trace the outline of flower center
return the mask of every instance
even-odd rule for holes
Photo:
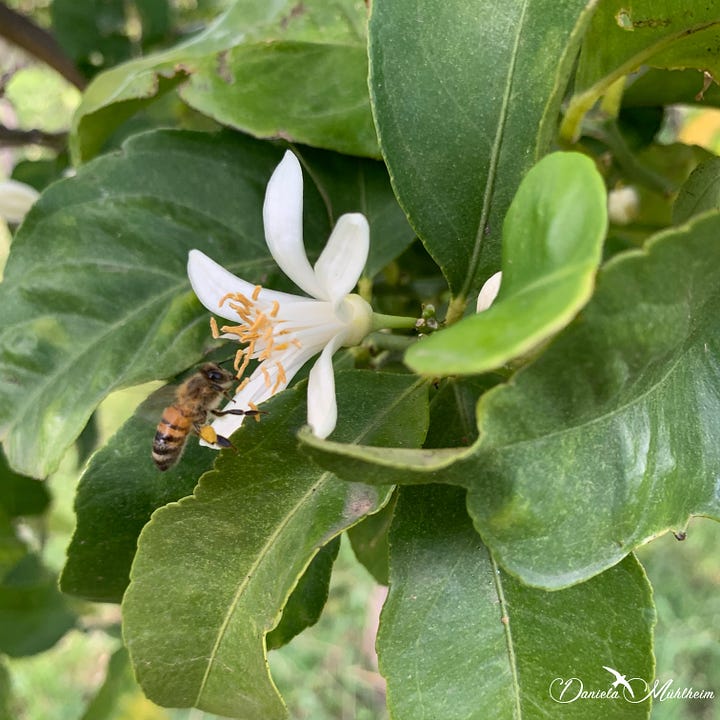
[[[262,286],[256,285],[250,298],[242,293],[228,293],[219,301],[219,306],[226,304],[237,313],[241,322],[237,325],[224,325],[219,331],[215,319],[211,317],[211,328],[213,337],[218,338],[221,333],[235,335],[244,346],[237,351],[234,364],[238,379],[242,377],[251,359],[269,361],[273,355],[287,351],[291,345],[302,347],[298,339],[288,337],[293,331],[288,328],[280,328],[284,321],[277,318],[280,307],[279,302],[274,299],[270,304],[258,302]],[[278,360],[274,360],[274,382],[265,362],[259,366],[264,377],[265,384],[273,394],[288,382],[283,364]],[[247,377],[237,389],[238,393],[249,381]]]
[[[372,307],[359,294],[348,294],[341,302],[336,312],[338,317],[347,327],[347,333],[343,345],[345,347],[352,347],[360,344],[365,337],[369,334],[372,328],[372,318],[373,314]]]

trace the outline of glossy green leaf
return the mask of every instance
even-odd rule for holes
[[[46,487],[45,482],[21,475],[12,471],[9,467],[2,449],[0,447],[0,508],[9,517],[16,517],[43,514],[47,509],[50,502],[50,495]]]
[[[602,666],[617,668],[623,675],[653,681],[652,634],[654,615],[650,586],[639,563],[632,557],[587,583],[555,593],[525,587],[500,570],[478,536],[466,514],[463,491],[443,485],[418,488],[402,488],[390,539],[391,590],[382,613],[378,643],[380,668],[388,683],[388,704],[394,720],[414,720],[421,717],[448,720],[516,720],[520,718],[628,719],[648,717],[650,701],[631,703],[620,697],[559,703],[576,695],[581,681],[586,691],[608,691],[613,678]],[[564,695],[560,694],[565,681],[575,678]],[[637,700],[644,686],[636,679]]]
[[[45,477],[82,430],[95,407],[111,390],[153,379],[167,378],[197,362],[211,344],[207,312],[193,296],[186,275],[187,250],[197,247],[240,276],[276,289],[293,289],[270,256],[264,240],[262,206],[266,183],[283,153],[281,148],[231,133],[208,134],[160,131],[131,138],[120,153],[103,157],[80,169],[76,177],[52,185],[32,210],[15,239],[0,290],[0,431],[11,466],[28,475]],[[305,244],[312,259],[330,236],[333,195],[326,192],[329,178],[324,163],[333,168],[335,155],[315,152],[305,186]],[[403,251],[408,235],[400,229],[391,239],[387,234],[388,202],[394,203],[389,186],[375,172],[371,189],[358,180],[358,191],[373,197],[374,206],[387,208],[371,216],[371,237],[383,237],[379,259]],[[316,187],[311,178],[317,173],[323,181]],[[347,194],[341,194],[338,203],[347,202]]]
[[[349,529],[347,533],[354,553],[359,562],[367,569],[377,582],[383,585],[388,585],[389,580],[388,559],[388,538],[397,498],[396,494],[393,494],[387,504],[376,513],[368,516],[360,523]]]
[[[579,61],[573,96],[569,103],[561,129],[562,136],[569,139],[576,138],[580,132],[580,125],[585,114],[612,85],[642,66],[661,68],[695,68],[711,72],[716,78],[720,76],[720,18],[714,3],[699,3],[690,8],[673,0],[638,0],[630,4],[621,0],[608,0],[599,4],[584,41]]]
[[[267,672],[264,636],[275,626],[290,593],[320,547],[384,503],[390,488],[374,488],[359,482],[345,483],[320,470],[297,449],[295,433],[306,421],[305,383],[274,397],[265,407],[268,413],[260,423],[245,423],[233,437],[238,453],[222,452],[213,472],[204,475],[193,496],[158,510],[140,536],[131,582],[123,602],[125,639],[139,680],[149,698],[160,704],[183,707],[190,706],[246,720],[285,717],[284,706]],[[421,443],[427,428],[427,387],[412,376],[349,371],[336,376],[340,422],[334,434],[343,441],[387,445]]]
[[[492,0],[470,3],[460,0],[374,0],[370,24],[370,84],[373,109],[381,145],[399,199],[419,237],[440,266],[454,295],[468,299],[500,264],[500,224],[523,175],[547,149],[553,135],[560,103],[593,1],[578,0],[512,0],[504,3],[501,12]]]
[[[694,216],[707,211],[720,209],[720,159],[714,158],[699,165],[692,173],[678,195],[673,208],[673,223],[678,224],[691,220]]]
[[[266,637],[266,645],[268,650],[276,649],[286,644],[301,632],[317,622],[327,601],[333,566],[340,547],[340,539],[338,536],[321,548],[313,558],[289,597],[283,609],[279,624]]]
[[[113,66],[136,55],[139,49],[146,48],[170,32],[170,10],[168,0],[63,0],[53,0],[51,6],[52,32],[66,53],[87,76],[95,74],[99,69]]]
[[[290,0],[267,4],[248,0],[238,0],[202,32],[171,49],[126,63],[99,75],[88,88],[74,118],[72,144],[75,159],[84,161],[98,152],[113,128],[160,94],[175,88],[190,106],[224,124],[261,137],[279,137],[352,154],[379,156],[370,109],[367,86],[366,29],[366,7],[360,0],[306,0],[300,7]]]
[[[720,420],[720,382],[718,372],[720,321],[720,217],[713,214],[656,237],[642,250],[617,255],[599,274],[596,293],[576,321],[531,365],[518,372],[510,382],[485,393],[478,406],[480,437],[473,447],[428,451],[355,447],[302,437],[314,459],[342,477],[363,475],[367,483],[426,483],[432,480],[469,487],[468,506],[478,531],[505,569],[536,586],[559,587],[578,583],[613,565],[646,540],[671,529],[682,529],[692,514],[720,518],[717,478],[720,474],[720,451],[715,439]]]
[[[531,350],[570,322],[592,294],[596,269],[600,259],[607,226],[606,195],[603,181],[589,157],[575,153],[554,153],[544,158],[530,170],[522,182],[505,218],[502,245],[502,282],[497,299],[488,310],[465,318],[447,329],[436,333],[413,346],[405,355],[405,361],[415,371],[429,375],[478,374],[499,367]]]
[[[0,652],[16,657],[35,654],[51,648],[76,622],[76,617],[69,607],[66,600],[57,588],[55,575],[42,565],[40,560],[35,554],[27,554],[0,582]]]
[[[152,461],[150,451],[153,437],[164,408],[173,401],[171,388],[162,388],[146,400],[103,448],[95,454],[80,480],[75,499],[76,527],[67,552],[67,561],[62,573],[60,585],[63,592],[99,602],[120,602],[129,581],[130,568],[136,551],[137,539],[143,527],[157,508],[191,494],[200,476],[211,468],[217,454],[213,451],[199,446],[197,439],[190,439],[179,463],[164,473],[158,472]]]
[[[706,78],[700,70],[664,70],[649,68],[628,78],[622,99],[623,107],[658,107],[675,104],[697,104],[714,107],[720,106],[720,86],[713,81],[706,88]]]

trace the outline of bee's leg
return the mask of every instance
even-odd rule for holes
[[[211,413],[217,416],[229,415],[252,416],[256,416],[262,414],[267,414],[267,412],[255,409],[246,410],[236,409],[231,409],[229,410],[212,410]]]

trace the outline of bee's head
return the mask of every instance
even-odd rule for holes
[[[229,372],[225,370],[215,363],[207,363],[201,367],[200,371],[214,389],[220,392],[224,391],[231,386],[234,380],[234,376]]]

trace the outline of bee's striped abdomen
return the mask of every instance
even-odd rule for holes
[[[155,464],[159,470],[166,471],[178,461],[186,444],[192,425],[192,420],[176,406],[172,405],[165,409],[161,420],[157,427],[153,442],[152,457]]]

